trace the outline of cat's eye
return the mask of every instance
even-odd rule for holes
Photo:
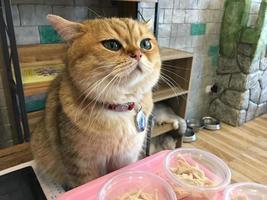
[[[152,47],[152,45],[150,39],[146,38],[147,39],[143,39],[140,43],[140,47],[146,50],[150,50]]]
[[[119,41],[112,39],[108,40],[106,40],[102,41],[102,45],[106,48],[113,51],[117,51],[121,49],[122,47],[121,43]]]

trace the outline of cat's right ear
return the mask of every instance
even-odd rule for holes
[[[83,24],[70,21],[67,20],[59,16],[50,14],[48,16],[47,14],[47,19],[49,22],[55,29],[58,33],[65,41],[69,42],[85,33],[86,32],[86,28]]]

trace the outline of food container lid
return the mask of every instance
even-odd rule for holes
[[[251,182],[240,182],[242,183],[237,183],[227,186],[224,193],[224,200],[266,200],[267,198],[267,186]]]
[[[231,176],[231,172],[229,168],[225,163],[225,162],[213,154],[205,151],[194,148],[180,148],[175,150],[174,150],[167,154],[164,161],[164,168],[168,177],[174,182],[179,185],[192,191],[200,191],[198,192],[211,191],[209,192],[219,191],[223,190],[226,186],[230,184]],[[202,186],[191,184],[175,176],[171,170],[174,166],[175,160],[173,159],[180,155],[190,162],[194,167],[197,164],[200,169],[204,172],[207,177],[216,182],[215,185],[209,186]]]
[[[147,194],[155,194],[155,191],[158,195],[158,199],[173,200],[177,199],[176,198],[175,194],[171,187],[165,180],[158,176],[154,174],[144,171],[126,171],[117,175],[116,175],[106,182],[102,187],[98,194],[98,200],[120,199],[122,197],[129,195],[134,192],[138,193],[143,192]]]

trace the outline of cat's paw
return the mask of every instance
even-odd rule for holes
[[[179,128],[179,121],[175,121],[171,124],[173,125],[173,129],[176,130]]]
[[[159,127],[160,126],[164,125],[165,122],[163,121],[156,121],[156,123]]]

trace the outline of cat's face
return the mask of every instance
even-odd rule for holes
[[[138,100],[142,94],[149,91],[156,83],[159,77],[161,64],[158,45],[156,40],[150,31],[147,24],[135,21],[131,19],[109,18],[111,19],[99,19],[87,21],[81,24],[71,22],[70,26],[75,26],[74,32],[68,31],[64,34],[64,27],[57,28],[59,26],[52,23],[63,37],[71,42],[68,51],[67,59],[68,67],[68,71],[76,87],[82,91],[90,99],[94,98],[100,101],[104,102],[121,103]]]

